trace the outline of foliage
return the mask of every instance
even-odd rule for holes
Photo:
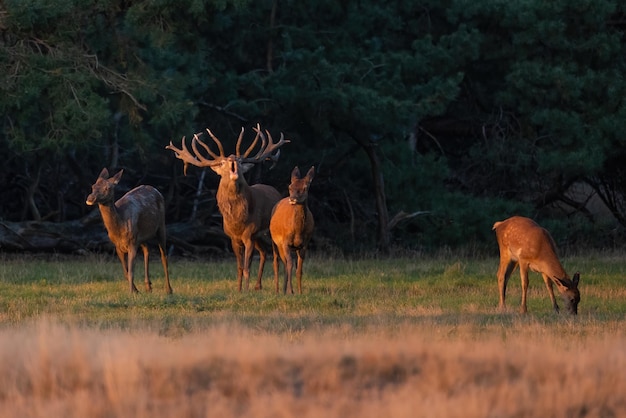
[[[382,211],[429,212],[392,228],[395,245],[420,248],[489,244],[491,223],[516,213],[568,224],[583,234],[594,234],[589,225],[600,220],[584,198],[572,196],[571,187],[584,182],[599,194],[619,222],[625,223],[621,161],[625,143],[620,131],[625,116],[624,6],[616,0],[496,1],[457,0],[412,2],[252,2],[248,0],[121,1],[107,0],[86,4],[81,1],[6,0],[0,7],[0,115],[0,150],[6,158],[0,172],[0,219],[66,221],[87,215],[84,198],[101,167],[124,168],[127,187],[150,181],[168,197],[168,221],[185,221],[199,182],[199,169],[182,178],[182,167],[163,146],[209,127],[230,146],[242,126],[249,128],[258,122],[273,133],[283,132],[292,140],[274,171],[263,171],[261,179],[284,191],[293,165],[316,166],[317,176],[310,193],[322,247],[337,236],[341,250],[356,251],[373,247]],[[206,195],[216,188],[217,179],[209,175],[204,184]],[[373,177],[384,176],[384,187],[372,189]],[[382,173],[377,172],[375,157],[382,160]]]

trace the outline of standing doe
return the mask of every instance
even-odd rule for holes
[[[285,266],[285,276],[283,288],[283,293],[286,293],[288,284],[290,293],[293,294],[292,277],[293,262],[291,252],[295,251],[297,258],[296,276],[298,281],[298,292],[302,295],[302,272],[307,246],[312,236],[314,228],[314,221],[313,216],[307,204],[308,190],[314,176],[314,167],[310,168],[305,177],[301,177],[299,169],[296,165],[291,174],[291,181],[289,187],[289,196],[279,201],[274,208],[270,223],[270,232],[272,239],[274,276],[276,292],[279,293],[279,265],[278,256]]]
[[[256,289],[262,289],[262,277],[266,256],[266,252],[261,241],[262,235],[268,231],[272,208],[280,199],[280,193],[272,186],[261,184],[249,185],[243,175],[252,167],[268,159],[276,162],[280,154],[279,147],[288,142],[281,133],[279,142],[274,142],[269,132],[265,135],[258,125],[254,128],[256,136],[252,143],[244,153],[240,154],[240,147],[244,131],[243,127],[236,143],[236,155],[225,156],[222,144],[216,136],[207,128],[208,134],[217,145],[220,155],[215,154],[196,134],[192,141],[193,155],[187,148],[184,136],[180,150],[171,143],[166,148],[174,151],[176,157],[184,161],[184,172],[189,164],[199,167],[209,167],[221,177],[216,196],[218,207],[222,215],[224,232],[230,237],[233,250],[237,260],[237,272],[238,290],[242,291],[242,278],[245,279],[246,291],[249,286],[250,267],[253,251],[256,248],[260,255],[260,261]],[[249,156],[261,137],[261,147],[254,156]],[[197,146],[200,145],[212,159],[202,156]]]
[[[143,249],[146,291],[151,292],[151,283],[149,279],[149,250],[146,242],[154,238],[158,241],[162,264],[165,274],[165,289],[168,294],[172,293],[169,278],[167,257],[165,252],[166,238],[164,199],[160,192],[151,186],[141,185],[131,190],[118,200],[114,201],[114,187],[119,183],[123,170],[110,178],[108,171],[105,167],[92,187],[92,191],[86,200],[86,205],[98,204],[99,209],[110,239],[113,243],[123,268],[125,277],[128,281],[131,292],[137,292],[133,279],[135,258],[139,247]]]
[[[515,216],[493,224],[493,230],[495,230],[500,252],[500,261],[497,276],[500,300],[499,307],[504,310],[507,283],[512,272],[519,264],[522,290],[521,305],[522,313],[528,312],[526,303],[528,284],[528,269],[541,273],[549,294],[554,310],[558,312],[559,308],[556,302],[553,290],[553,283],[556,285],[567,307],[568,312],[575,315],[580,299],[580,294],[578,289],[579,273],[575,273],[573,280],[569,278],[558,259],[556,252],[556,246],[549,232],[529,218]]]

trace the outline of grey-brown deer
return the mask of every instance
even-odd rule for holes
[[[253,166],[269,159],[276,162],[280,154],[280,147],[288,142],[282,134],[276,143],[268,131],[263,132],[258,124],[255,128],[256,136],[243,155],[240,150],[244,129],[242,128],[236,143],[236,154],[226,156],[221,141],[207,128],[209,135],[218,147],[219,155],[212,151],[209,146],[199,139],[199,134],[195,134],[191,143],[193,154],[187,147],[183,136],[181,148],[175,147],[171,142],[166,148],[174,151],[176,157],[183,161],[185,174],[189,164],[199,167],[209,167],[221,177],[216,196],[219,211],[222,215],[224,232],[230,237],[233,250],[237,260],[237,274],[238,290],[242,291],[242,279],[245,279],[245,289],[249,288],[250,267],[254,248],[259,252],[260,260],[256,289],[262,289],[262,278],[266,257],[266,251],[261,240],[263,235],[268,232],[272,208],[281,198],[280,193],[273,187],[263,184],[249,185],[243,175]],[[261,138],[261,145],[257,152],[250,156]],[[198,146],[202,147],[210,158],[203,156]]]
[[[541,274],[547,288],[554,310],[558,312],[559,308],[554,295],[553,284],[557,286],[569,313],[576,315],[580,297],[578,286],[580,277],[577,271],[571,280],[563,268],[557,256],[555,243],[548,231],[529,218],[515,216],[493,224],[493,230],[495,230],[500,253],[500,261],[497,276],[500,300],[499,305],[501,309],[505,309],[506,286],[512,272],[519,264],[522,291],[521,302],[521,309],[522,313],[527,313],[527,291],[529,282],[528,275],[529,269]]]
[[[105,167],[93,185],[91,194],[86,199],[86,205],[98,205],[102,218],[110,239],[113,243],[122,265],[125,277],[129,284],[131,293],[137,291],[134,282],[134,263],[139,247],[143,250],[144,261],[145,285],[148,292],[152,290],[151,282],[149,278],[149,249],[147,244],[152,238],[156,240],[160,251],[161,259],[165,275],[165,292],[171,295],[172,291],[169,278],[167,257],[165,252],[166,238],[164,199],[160,192],[151,186],[141,185],[129,191],[117,201],[114,200],[114,191],[122,176],[123,170],[111,177]]]
[[[310,168],[306,175],[302,178],[297,165],[292,171],[288,197],[281,199],[274,208],[270,223],[270,234],[272,239],[274,279],[276,292],[279,293],[279,256],[285,267],[285,277],[283,287],[284,294],[289,286],[289,292],[293,294],[292,276],[293,264],[292,252],[296,252],[297,258],[296,275],[298,282],[298,292],[302,295],[302,278],[303,264],[306,254],[307,247],[314,230],[314,218],[307,204],[309,188],[315,173],[314,167]]]

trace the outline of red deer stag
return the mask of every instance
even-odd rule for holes
[[[580,294],[578,289],[579,273],[575,273],[573,279],[569,278],[558,259],[556,252],[556,246],[549,232],[529,218],[515,216],[493,224],[493,230],[495,230],[500,253],[500,261],[497,276],[500,300],[499,305],[501,309],[505,309],[506,286],[512,272],[519,265],[520,271],[522,292],[521,303],[521,309],[523,313],[527,312],[526,298],[529,281],[528,276],[528,269],[541,273],[549,294],[554,310],[558,312],[559,308],[555,299],[553,288],[553,283],[555,284],[567,306],[568,312],[575,315],[580,299]]]
[[[262,289],[262,277],[266,256],[261,240],[262,235],[268,231],[272,208],[281,197],[278,191],[271,186],[262,184],[248,185],[244,175],[251,167],[268,159],[276,162],[280,154],[279,147],[288,142],[282,133],[279,141],[275,142],[267,130],[267,138],[258,125],[254,128],[256,134],[255,138],[244,154],[239,153],[244,132],[242,128],[236,144],[236,155],[225,156],[222,144],[216,136],[207,128],[208,133],[219,149],[219,155],[213,152],[208,145],[201,141],[197,133],[192,140],[192,154],[187,147],[183,136],[181,149],[175,147],[171,142],[166,148],[174,151],[176,157],[183,161],[185,174],[188,164],[200,167],[209,167],[221,177],[216,196],[218,207],[222,215],[224,232],[230,237],[233,250],[237,260],[237,271],[238,290],[242,291],[242,278],[245,279],[246,290],[248,291],[251,260],[254,248],[258,249],[260,260],[256,289]],[[261,137],[261,146],[254,156],[250,155]],[[211,158],[204,157],[198,149],[199,144]]]
[[[297,258],[296,276],[298,281],[298,292],[302,295],[302,272],[307,246],[314,231],[314,221],[313,216],[307,204],[308,190],[314,176],[315,171],[314,166],[310,168],[305,177],[301,177],[299,168],[295,167],[291,174],[291,182],[289,186],[289,197],[284,198],[275,205],[270,223],[270,231],[273,249],[273,267],[276,292],[279,293],[279,265],[278,256],[285,266],[285,278],[283,288],[283,293],[287,292],[288,284],[290,293],[293,294],[292,277],[293,263],[291,251],[295,251]]]
[[[166,236],[164,199],[160,192],[151,186],[141,185],[129,191],[118,200],[114,201],[114,187],[119,183],[123,170],[110,178],[108,171],[105,167],[92,187],[92,191],[85,201],[87,205],[98,205],[102,218],[110,239],[113,243],[123,268],[125,277],[128,280],[131,292],[137,292],[133,279],[135,258],[139,247],[143,249],[145,280],[146,291],[151,292],[151,283],[149,279],[149,250],[146,242],[154,238],[158,241],[162,264],[165,274],[165,289],[168,294],[172,293],[169,278],[167,257],[165,252]]]

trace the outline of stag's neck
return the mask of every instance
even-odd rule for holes
[[[239,181],[226,181],[222,179],[219,184],[216,197],[218,206],[222,215],[225,219],[242,220],[247,219],[251,200],[251,191],[249,185],[242,179]]]

